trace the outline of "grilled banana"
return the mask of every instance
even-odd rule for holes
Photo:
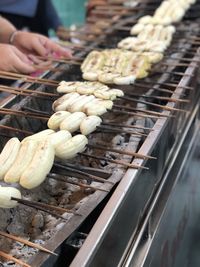
[[[71,133],[72,133],[78,130],[80,126],[81,121],[86,117],[85,113],[81,112],[77,112],[73,113],[63,121],[61,122],[60,127],[61,130],[66,130],[70,132]]]
[[[66,111],[59,111],[55,113],[49,118],[47,125],[48,127],[49,128],[53,130],[55,130],[59,129],[60,123],[70,115],[71,115],[71,113]]]
[[[75,99],[79,97],[80,95],[77,93],[76,92],[72,93],[66,94],[61,97],[54,102],[52,106],[52,109],[55,111],[63,111],[67,110],[68,105]]]
[[[57,92],[62,93],[69,93],[76,92],[77,84],[77,82],[68,82],[62,81],[58,84],[60,85],[57,87]]]
[[[100,117],[96,116],[92,115],[94,116],[89,116],[84,119],[83,120],[80,125],[80,130],[83,135],[88,135],[96,130],[97,126],[99,126],[101,124],[102,120]]]
[[[107,112],[107,109],[103,105],[99,103],[101,101],[97,101],[97,102],[90,103],[85,105],[84,108],[84,112],[88,115],[93,115],[100,116]]]
[[[13,208],[17,206],[18,202],[11,199],[12,197],[16,198],[21,199],[21,193],[18,189],[11,187],[4,187],[0,186],[0,208]]]
[[[40,142],[39,143],[33,156],[32,160],[20,177],[20,185],[25,188],[28,189],[32,189],[38,186],[45,180],[46,176],[49,172],[51,169],[53,165],[55,153],[54,147],[53,146],[49,141],[45,140]]]
[[[83,108],[85,104],[89,103],[96,98],[92,95],[88,96],[83,96],[83,97],[80,101],[80,99],[76,101],[71,105],[69,107],[69,111],[73,113],[75,112],[79,112],[82,111]]]
[[[85,135],[82,135],[80,134],[73,137],[69,140],[65,142],[57,147],[56,148],[55,152],[57,157],[63,159],[70,159],[75,157],[78,153],[83,152],[86,148],[87,143],[88,145],[88,140]]]
[[[47,140],[51,142],[51,143],[54,147],[55,148],[59,145],[72,138],[72,136],[70,132],[65,130],[61,130],[61,131],[56,132],[50,135],[47,139]]]
[[[18,139],[14,137],[9,140],[4,147],[0,155],[0,167],[1,165],[0,172],[0,180],[2,180],[3,179],[5,174],[9,169],[11,167],[17,156],[20,148],[20,144],[21,144],[19,140]]]
[[[20,178],[21,175],[26,168],[30,163],[36,150],[38,142],[34,140],[27,140],[27,141],[22,143],[15,161],[6,173],[4,177],[4,181],[7,183],[14,183],[19,182]]]
[[[48,136],[55,132],[55,131],[51,129],[47,129],[42,131],[41,131],[35,134],[31,135],[27,137],[22,140],[22,143],[27,141],[30,140],[36,140],[38,141],[46,139],[47,137]]]

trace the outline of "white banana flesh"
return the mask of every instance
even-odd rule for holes
[[[0,172],[0,179],[1,181],[4,177],[4,176],[9,169],[11,167],[15,160],[18,154],[20,147],[21,144],[19,140],[17,140],[19,139],[14,137],[9,140],[4,147],[0,155],[0,167],[1,165]]]
[[[98,126],[102,123],[102,119],[98,116],[96,116],[92,115],[94,116],[89,116],[84,119],[83,120],[80,125],[80,130],[82,134],[87,136],[88,135],[96,130],[97,126]]]
[[[51,129],[48,129],[41,131],[35,134],[31,135],[27,137],[22,140],[22,143],[27,141],[30,140],[34,140],[39,141],[44,140],[50,135],[54,133],[55,131]]]
[[[84,135],[78,134],[80,135],[76,135],[69,140],[62,144],[57,147],[55,151],[57,157],[61,159],[71,159],[77,156],[77,154],[83,152],[86,148],[87,143],[88,145],[88,140],[85,135]]]
[[[55,149],[56,149],[56,147],[60,145],[66,141],[72,138],[72,136],[70,132],[65,130],[61,130],[59,131],[54,133],[47,137],[47,140],[52,144]]]
[[[82,111],[83,108],[85,104],[86,104],[90,102],[95,99],[95,96],[91,95],[92,96],[83,96],[83,98],[76,101],[71,105],[69,107],[69,111],[73,113],[75,112],[79,112]]]
[[[85,113],[90,116],[91,115],[93,115],[100,116],[107,112],[107,109],[103,105],[99,103],[101,101],[95,101],[97,102],[90,103],[85,105],[84,110]]]
[[[52,109],[55,111],[63,111],[67,110],[68,105],[74,100],[78,98],[80,95],[77,93],[76,92],[72,93],[66,94],[61,97],[54,102],[52,106]]]
[[[63,121],[61,122],[60,127],[61,130],[66,130],[70,132],[71,133],[72,133],[78,130],[80,126],[81,122],[86,116],[86,114],[82,112],[77,112],[73,113]]]
[[[21,175],[26,168],[30,163],[36,150],[38,143],[37,141],[33,140],[27,140],[27,141],[22,143],[16,158],[14,162],[11,167],[6,173],[4,177],[4,181],[7,183],[14,183],[19,182],[20,178]]]
[[[71,113],[67,111],[59,111],[55,113],[49,118],[47,125],[48,127],[49,128],[53,130],[55,130],[59,129],[60,123],[70,115],[71,115]]]
[[[32,160],[20,177],[20,185],[25,188],[28,189],[32,189],[38,186],[45,180],[46,176],[50,171],[53,165],[55,154],[55,150],[53,146],[49,141],[45,140],[46,141],[40,141],[33,156]]]
[[[0,208],[13,208],[17,206],[18,202],[10,199],[13,198],[11,197],[21,199],[21,193],[18,189],[11,187],[4,187],[0,186]]]

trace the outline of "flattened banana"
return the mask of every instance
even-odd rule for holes
[[[21,175],[26,168],[30,163],[36,150],[38,142],[34,140],[27,140],[27,141],[22,143],[17,156],[14,162],[11,167],[6,173],[4,177],[4,181],[7,183],[14,183],[19,182],[20,178]]]
[[[13,207],[17,206],[18,202],[10,199],[13,197],[16,198],[21,199],[21,193],[18,189],[11,187],[4,187],[0,186],[0,208],[15,208]]]
[[[80,134],[73,137],[69,140],[58,146],[55,151],[57,157],[63,159],[69,159],[74,158],[77,154],[78,153],[83,152],[86,148],[87,143],[88,145],[88,140],[85,135],[82,135]]]
[[[18,154],[20,147],[21,144],[19,140],[17,140],[19,139],[14,137],[9,140],[4,147],[0,155],[0,167],[1,165],[0,172],[0,180],[2,180],[3,179],[6,172],[7,172],[14,162]]]
[[[41,131],[35,134],[31,135],[27,137],[22,140],[22,143],[27,141],[30,140],[36,140],[38,141],[46,139],[49,135],[53,134],[55,131],[51,129],[48,129]]]
[[[54,102],[52,106],[52,109],[55,111],[63,111],[67,110],[67,107],[72,101],[80,96],[78,93],[75,92],[73,93],[66,94],[61,97]]]
[[[49,119],[47,123],[48,128],[53,129],[51,130],[55,130],[59,129],[60,123],[70,115],[71,115],[71,113],[67,111],[59,111],[55,113],[54,113]]]
[[[86,117],[86,114],[82,112],[77,112],[73,113],[63,121],[61,122],[60,127],[61,130],[66,130],[70,132],[71,133],[72,133],[78,130],[80,126],[81,121]]]
[[[36,149],[36,151],[30,163],[22,174],[20,178],[20,185],[25,188],[28,189],[32,189],[38,186],[45,180],[46,176],[50,171],[53,165],[55,154],[55,150],[53,146],[49,141],[45,140],[46,141],[40,141]]]
[[[96,130],[97,126],[101,125],[102,119],[98,116],[91,115],[93,116],[89,116],[84,119],[83,120],[80,125],[80,130],[83,135],[88,135]]]
[[[61,131],[56,132],[51,135],[46,139],[51,142],[51,143],[54,147],[55,148],[59,145],[72,138],[72,136],[70,132],[65,130],[61,130]]]

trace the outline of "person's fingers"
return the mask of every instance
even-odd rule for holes
[[[54,55],[59,57],[61,56],[66,57],[70,57],[72,56],[72,52],[69,50],[64,48],[47,38],[45,38],[45,41],[41,36],[41,41],[47,50],[48,51]]]
[[[29,59],[27,55],[23,53],[18,49],[14,47],[12,48],[15,50],[13,50],[16,55],[24,62],[28,64],[31,64],[32,62],[33,61]]]
[[[13,58],[13,67],[16,71],[17,72],[27,74],[29,74],[35,71],[36,70],[33,65],[27,64],[28,63],[22,61],[21,58],[19,58],[16,54]]]

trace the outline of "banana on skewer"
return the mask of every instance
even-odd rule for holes
[[[13,207],[17,206],[17,201],[11,200],[12,197],[16,198],[21,199],[21,193],[18,189],[11,187],[6,187],[0,186],[0,208],[15,208]]]
[[[47,139],[53,146],[56,150],[56,147],[62,144],[72,138],[72,136],[70,132],[66,130],[62,130],[58,131],[48,136]]]
[[[52,144],[48,140],[44,140],[39,142],[31,162],[30,163],[26,168],[22,174],[20,178],[20,185],[25,188],[28,189],[32,189],[38,186],[45,180],[46,176],[49,172],[51,169],[53,165],[55,153],[55,150]]]
[[[7,172],[14,162],[18,154],[20,147],[21,144],[19,140],[17,140],[19,139],[14,137],[9,140],[4,147],[0,155],[0,167],[1,165],[0,172],[0,180],[2,180],[3,179],[6,172]]]
[[[60,145],[56,147],[55,153],[58,158],[63,159],[70,159],[76,157],[77,154],[84,151],[86,148],[87,143],[88,145],[88,140],[85,135],[84,135],[78,134],[80,135],[76,135],[69,140]]]
[[[66,130],[70,132],[71,133],[72,133],[78,130],[80,126],[81,122],[86,116],[86,114],[82,112],[74,112],[76,113],[72,113],[71,115],[61,122],[60,127],[61,130]]]
[[[59,112],[55,112],[49,119],[47,123],[48,128],[53,129],[51,130],[55,130],[59,129],[60,123],[70,115],[71,115],[71,113],[67,111],[57,111]]]
[[[95,99],[95,96],[92,95],[88,96],[82,95],[82,99],[79,99],[74,102],[69,106],[68,110],[73,113],[75,112],[79,112],[83,110],[84,105],[91,102],[91,101]]]
[[[71,102],[81,96],[78,93],[74,92],[72,93],[66,94],[61,97],[55,101],[54,102],[52,106],[52,109],[55,111],[62,111],[66,110],[68,106]]]
[[[48,136],[54,133],[55,131],[51,129],[46,129],[44,130],[39,132],[35,134],[31,135],[27,137],[22,140],[22,143],[27,141],[29,140],[33,140],[40,141],[46,139],[47,137]]]
[[[19,182],[20,178],[21,175],[26,168],[30,163],[36,150],[38,143],[38,141],[32,140],[28,140],[24,142],[22,142],[22,143],[16,158],[14,162],[7,172],[6,173],[4,177],[4,181],[7,183],[14,183]]]
[[[97,127],[98,126],[102,123],[102,119],[98,116],[96,116],[92,115],[94,116],[89,116],[82,120],[81,124],[80,125],[80,130],[82,134],[86,136],[95,131]]]

